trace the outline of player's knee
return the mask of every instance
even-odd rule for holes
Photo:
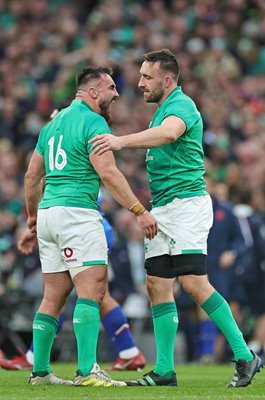
[[[156,303],[160,298],[162,303],[163,299],[163,298],[165,294],[167,291],[167,289],[163,284],[159,278],[151,276],[147,276],[147,289],[151,302],[152,303]]]
[[[147,276],[147,290],[150,297],[155,294],[155,293],[157,289],[156,290],[155,278],[152,276]]]
[[[196,290],[196,280],[194,283],[190,275],[186,275],[184,276],[179,276],[178,279],[182,287],[186,293],[192,297],[193,297],[194,291],[195,288]]]
[[[66,302],[62,303],[62,299],[54,299],[56,298],[51,299],[44,297],[42,301],[38,311],[44,314],[50,315],[56,317],[54,318],[58,318],[65,303]]]

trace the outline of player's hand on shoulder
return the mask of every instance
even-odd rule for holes
[[[151,213],[150,213],[146,210],[144,213],[136,217],[144,232],[146,237],[147,238],[151,240],[154,238],[157,233],[158,229],[157,221],[156,220]]]
[[[91,149],[92,149],[95,154],[101,155],[108,151],[113,151],[120,150],[121,148],[120,137],[117,137],[110,134],[103,134],[101,135],[95,135],[95,137],[89,140],[88,143],[92,143]]]

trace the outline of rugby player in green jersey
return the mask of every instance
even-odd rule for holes
[[[136,133],[118,137],[106,135],[96,136],[91,141],[95,154],[104,154],[110,150],[118,150],[124,148],[146,148],[147,172],[152,195],[152,213],[158,222],[158,234],[153,241],[146,239],[145,245],[147,280],[147,287],[151,303],[157,351],[155,369],[138,380],[127,382],[128,385],[154,386],[159,385],[173,386],[177,385],[174,363],[174,343],[178,325],[178,316],[173,294],[174,281],[177,278],[184,289],[203,309],[225,335],[233,351],[236,363],[235,373],[232,380],[226,387],[238,387],[250,385],[253,376],[262,368],[262,360],[248,348],[242,334],[235,321],[227,302],[208,281],[206,265],[208,233],[213,221],[212,205],[210,197],[205,190],[202,141],[203,125],[201,116],[191,98],[184,94],[178,84],[179,68],[175,55],[166,49],[145,54],[141,68],[139,86],[143,92],[145,101],[149,103],[157,103],[158,107],[151,122],[149,129]]]
[[[100,324],[100,304],[104,296],[106,288],[107,244],[102,222],[102,217],[98,210],[98,194],[101,181],[119,204],[134,213],[147,238],[152,240],[157,232],[157,224],[155,218],[146,210],[131,190],[124,176],[117,168],[113,154],[109,152],[101,156],[92,152],[89,141],[96,134],[111,132],[107,122],[109,118],[109,106],[118,96],[115,84],[111,76],[112,72],[109,68],[87,68],[77,75],[77,91],[75,100],[41,130],[36,147],[29,164],[25,177],[25,199],[28,215],[28,227],[32,233],[36,231],[44,282],[44,296],[33,323],[34,362],[33,371],[29,384],[51,384],[85,386],[126,386],[125,382],[115,381],[98,367],[96,356],[96,349]],[[53,374],[50,367],[50,353],[58,322],[58,317],[74,284],[78,298],[74,312],[73,321],[78,351],[78,367],[74,381],[61,379]],[[42,190],[42,180],[45,175],[44,194]]]

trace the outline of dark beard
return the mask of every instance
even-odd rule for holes
[[[151,94],[150,93],[148,99],[144,100],[148,103],[159,103],[161,99],[162,98],[164,93],[163,94],[163,90],[164,89],[160,88],[158,89]]]
[[[107,122],[111,121],[110,120],[109,105],[109,102],[108,104],[105,102],[101,102],[99,105],[100,110],[99,114],[104,117]]]

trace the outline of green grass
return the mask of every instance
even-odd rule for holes
[[[76,400],[80,399],[93,400],[163,400],[207,400],[244,399],[248,400],[255,399],[265,399],[265,373],[257,374],[254,379],[252,384],[246,388],[232,389],[225,388],[225,385],[230,381],[233,374],[233,365],[230,364],[226,365],[177,365],[178,387],[134,387],[90,388],[58,386],[32,386],[27,384],[29,372],[19,371],[8,371],[0,369],[0,400],[26,400],[30,399],[39,400],[69,400],[67,399]],[[67,364],[57,363],[53,365],[53,372],[64,378],[73,379],[73,375],[77,364]],[[142,373],[125,371],[127,372],[110,372],[111,376],[117,380],[130,379],[140,377]],[[143,372],[147,372],[153,368],[149,365]],[[101,365],[103,369],[107,365]]]

